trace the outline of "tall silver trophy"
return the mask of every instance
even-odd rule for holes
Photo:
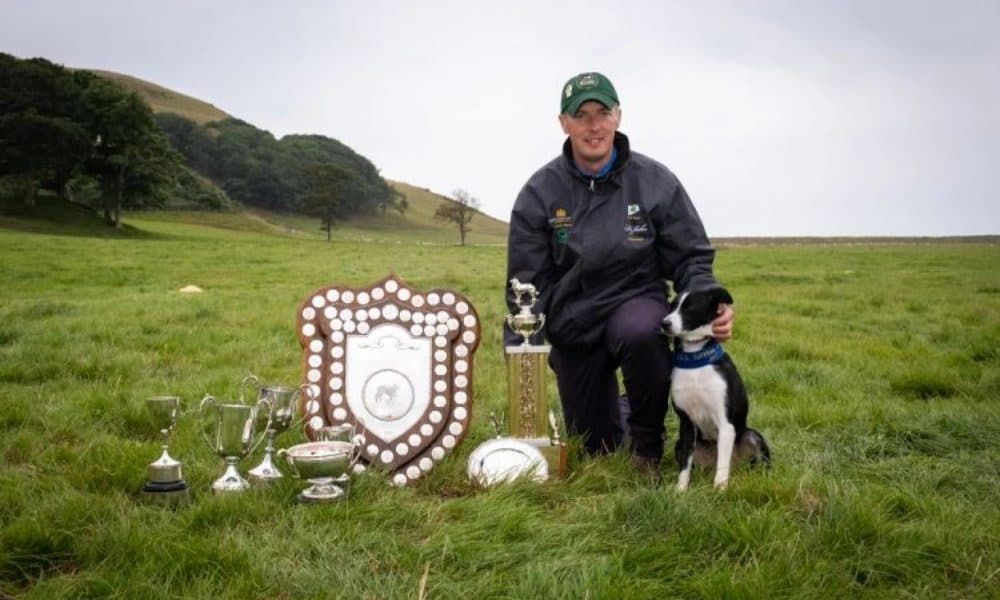
[[[548,428],[547,370],[547,357],[551,350],[551,346],[531,344],[530,339],[544,327],[545,315],[541,313],[536,314],[531,312],[538,298],[537,289],[531,284],[512,279],[510,285],[519,309],[518,314],[508,314],[505,319],[509,328],[524,339],[521,344],[505,347],[508,382],[508,395],[507,420],[509,433],[522,438],[536,438],[544,435]]]
[[[190,498],[190,490],[182,474],[182,464],[169,455],[168,449],[169,437],[176,424],[180,408],[180,398],[175,396],[157,396],[146,399],[147,411],[162,437],[161,456],[148,466],[148,479],[141,492],[147,499],[164,504],[172,504],[181,502]]]
[[[270,412],[268,400],[261,399],[254,405],[238,403],[221,403],[213,396],[207,395],[201,400],[200,411],[213,417],[212,424],[213,436],[205,435],[205,439],[214,452],[226,461],[226,469],[222,476],[212,483],[211,490],[216,493],[242,492],[250,487],[249,482],[241,476],[237,468],[237,463],[259,445],[264,436],[254,441],[258,413],[261,409]]]
[[[500,437],[498,423],[498,437],[483,444],[470,455],[468,472],[474,482],[487,485],[521,477],[544,481],[550,474],[561,476],[565,474],[566,462],[566,448],[559,434],[554,413],[549,408],[547,389],[548,385],[547,359],[551,346],[531,343],[531,339],[545,326],[545,314],[532,312],[538,299],[538,292],[534,285],[512,278],[509,284],[519,312],[506,315],[506,325],[523,340],[520,344],[505,346],[508,386],[507,409],[505,419],[508,437]]]
[[[259,399],[266,402],[268,413],[268,424],[264,434],[265,441],[264,456],[259,464],[247,472],[252,485],[264,485],[280,480],[283,476],[275,464],[273,458],[276,450],[275,441],[277,435],[287,430],[303,419],[296,415],[300,394],[304,393],[311,397],[311,389],[309,385],[304,384],[296,388],[280,386],[269,386],[261,385],[258,379],[251,375],[245,381],[252,379],[259,391]]]

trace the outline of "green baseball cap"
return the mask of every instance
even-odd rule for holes
[[[574,114],[584,102],[591,100],[597,101],[609,108],[613,108],[619,104],[617,93],[610,80],[600,73],[592,72],[588,73],[582,73],[570,79],[563,87],[561,97],[561,114]]]

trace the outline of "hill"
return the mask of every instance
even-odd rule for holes
[[[253,136],[255,145],[287,146],[298,160],[328,160],[352,163],[362,170],[371,163],[336,140],[319,136],[288,135],[278,140],[218,109],[212,104],[136,77],[108,71],[92,70],[96,74],[114,81],[140,94],[158,114],[173,113],[195,123],[204,134],[199,151],[190,153],[187,147],[193,147],[192,138],[198,136],[198,132],[186,131],[179,135],[183,127],[162,118],[158,119],[161,125],[167,128],[175,147],[188,157],[188,164],[203,175],[217,182],[224,177],[197,161],[205,161],[205,140],[216,140],[232,131],[245,138]],[[389,185],[406,199],[409,208],[402,215],[390,210],[383,215],[371,214],[349,218],[342,228],[360,231],[369,230],[375,234],[412,229],[422,233],[417,237],[446,238],[455,226],[434,219],[434,213],[441,202],[452,200],[423,188],[403,182],[388,181]],[[468,242],[474,244],[506,243],[507,224],[481,212],[474,217]],[[283,228],[308,231],[316,230],[310,218],[258,209],[252,211],[268,220],[282,223]],[[246,186],[231,186],[226,191],[237,200],[246,202],[247,198],[240,197]],[[278,162],[272,160],[252,162],[258,169],[262,162]],[[223,120],[227,123],[212,123]],[[232,174],[228,178],[232,184]]]
[[[389,181],[390,185],[397,191],[405,196],[409,204],[409,208],[402,217],[415,225],[419,225],[426,228],[456,232],[457,227],[453,224],[444,223],[434,218],[434,214],[441,202],[454,202],[452,199],[424,188],[417,187],[403,182]],[[497,238],[505,244],[508,230],[508,224],[485,213],[480,212],[475,215],[471,223],[470,239],[475,240],[470,243],[482,243],[488,238]]]
[[[199,99],[129,75],[102,70],[70,69],[41,58],[23,59],[0,53],[0,80],[7,84],[0,107],[4,144],[0,145],[0,164],[6,167],[0,182],[0,213],[28,221],[32,230],[45,230],[44,219],[59,220],[85,236],[89,226],[80,211],[60,206],[53,196],[78,208],[103,211],[105,220],[119,227],[121,211],[163,210],[177,214],[150,218],[164,221],[211,222],[230,229],[251,229],[314,236],[319,220],[332,223],[341,234],[353,230],[357,236],[399,239],[407,230],[426,242],[449,243],[457,233],[451,223],[435,220],[434,213],[448,198],[406,183],[386,181],[372,162],[335,138],[312,134],[285,135],[280,139]],[[478,212],[469,244],[504,243],[506,224]],[[220,210],[235,213],[228,216],[211,214]],[[28,224],[7,223],[17,229]]]
[[[181,116],[199,124],[231,118],[229,114],[219,109],[212,104],[150,82],[131,76],[110,71],[91,69],[85,69],[99,76],[117,83],[139,94],[151,107],[155,113],[170,112]]]

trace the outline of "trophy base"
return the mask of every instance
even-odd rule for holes
[[[217,494],[221,493],[223,494],[243,492],[250,488],[249,482],[241,476],[236,469],[235,462],[231,462],[222,476],[213,482],[211,486],[212,492]]]
[[[191,499],[191,492],[187,483],[181,480],[170,482],[154,482],[150,481],[145,483],[141,492],[144,499],[153,503],[166,506],[172,506],[184,503]]]
[[[541,453],[545,459],[548,466],[549,475],[560,479],[565,478],[567,469],[567,461],[568,453],[567,446],[562,443],[553,444],[549,438],[532,438],[521,440],[536,447]]]
[[[345,501],[348,497],[350,479],[348,475],[343,476],[332,480],[327,480],[321,483],[314,480],[312,481],[313,485],[302,492],[297,496],[300,501],[304,503],[328,503]]]
[[[248,472],[248,478],[252,486],[266,486],[283,479],[283,475],[274,466],[267,466],[262,464]]]
[[[262,461],[256,466],[248,471],[248,478],[251,484],[256,487],[263,487],[282,479],[283,475],[277,468],[273,461],[272,455],[274,451],[272,439],[265,451]],[[269,430],[269,435],[272,430]]]

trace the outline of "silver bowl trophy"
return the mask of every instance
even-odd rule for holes
[[[159,503],[167,504],[180,503],[190,498],[190,488],[183,478],[181,464],[169,455],[168,448],[169,436],[175,425],[180,407],[180,398],[173,396],[157,396],[146,399],[147,409],[163,439],[161,456],[148,466],[148,479],[141,492],[146,498]]]
[[[364,441],[364,435],[356,433],[355,427],[346,424],[324,427],[317,431],[319,440],[296,445],[278,451],[278,456],[283,456],[292,470],[294,477],[307,480],[312,485],[298,495],[299,500],[305,503],[320,503],[337,502],[347,499],[349,493],[350,473],[360,457]]]
[[[248,471],[249,480],[254,485],[265,485],[280,480],[283,476],[274,463],[273,458],[276,450],[275,445],[275,439],[277,435],[287,430],[294,424],[302,420],[296,414],[300,392],[304,391],[311,398],[311,388],[306,383],[296,388],[291,388],[280,386],[267,386],[260,384],[260,380],[251,374],[244,380],[244,384],[251,381],[259,391],[259,399],[267,402],[268,412],[268,423],[265,433],[266,442],[263,457],[260,463]]]
[[[242,492],[250,487],[249,482],[240,475],[237,466],[239,460],[249,454],[264,439],[263,434],[255,443],[254,440],[258,411],[262,408],[270,413],[270,406],[268,400],[260,399],[255,406],[239,403],[220,403],[214,396],[206,395],[201,401],[200,412],[204,413],[208,407],[215,412],[213,437],[204,436],[212,450],[226,461],[226,469],[223,475],[211,484],[211,489],[215,493]]]
[[[500,437],[497,422],[498,437],[479,446],[470,456],[468,467],[469,476],[476,483],[486,486],[524,476],[537,481],[546,479],[550,473],[561,477],[565,474],[567,450],[560,437],[554,413],[549,408],[547,396],[547,360],[551,346],[531,344],[530,338],[539,332],[545,323],[545,315],[531,312],[539,296],[535,286],[512,278],[510,282],[512,292],[519,309],[518,314],[508,314],[505,319],[509,328],[523,339],[521,345],[505,346],[508,386],[508,396],[506,420],[508,433],[514,437]]]

